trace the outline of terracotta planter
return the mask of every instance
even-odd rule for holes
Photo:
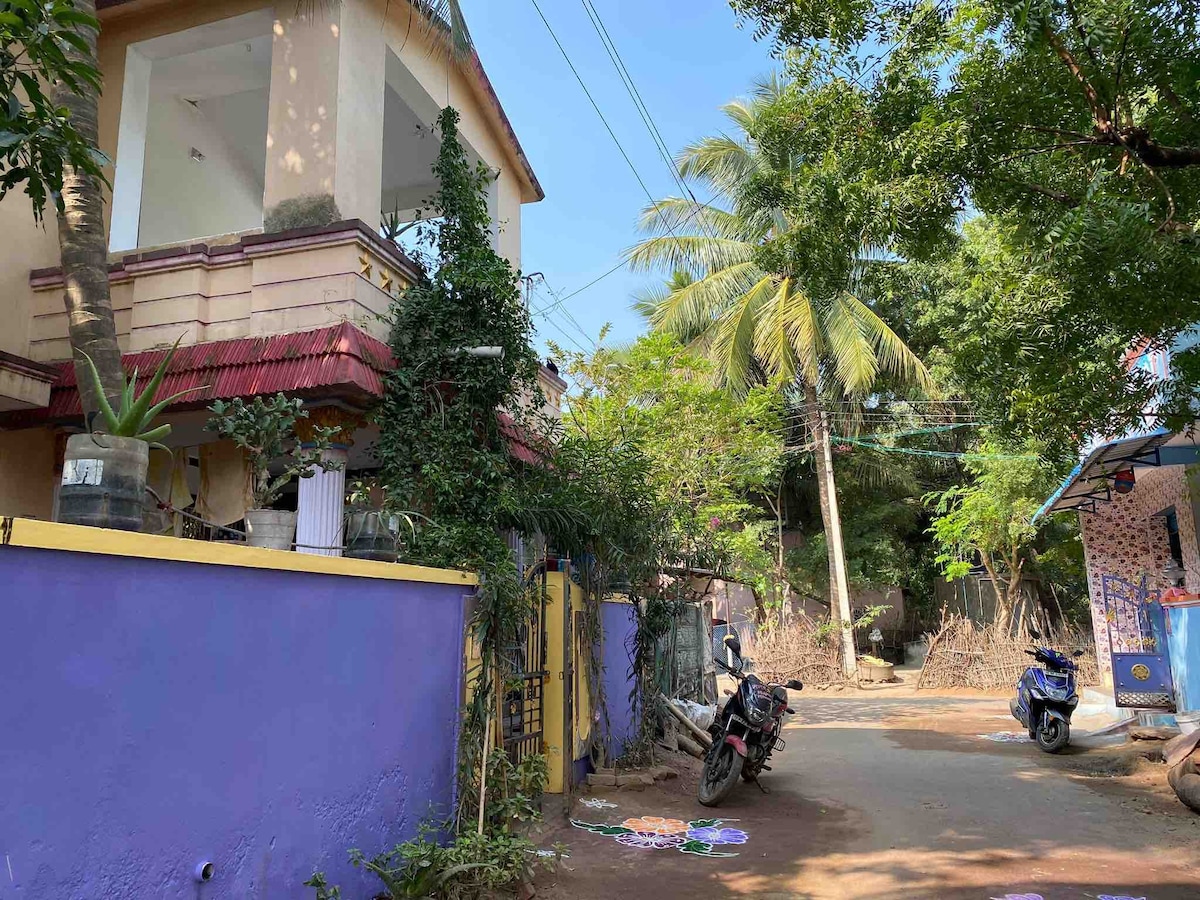
[[[894,664],[875,665],[859,660],[858,667],[859,681],[875,683],[895,681]]]
[[[75,434],[68,439],[60,488],[57,520],[63,523],[132,531],[141,531],[150,446],[143,440],[99,434]]]
[[[246,511],[245,519],[248,545],[254,547],[278,550],[290,550],[295,537],[297,522],[297,512],[265,509],[255,509]]]

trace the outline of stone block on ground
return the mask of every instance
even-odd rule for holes
[[[1178,728],[1155,726],[1134,726],[1129,729],[1128,734],[1131,741],[1170,741],[1181,733]]]
[[[604,774],[592,773],[587,776],[587,781],[590,786],[617,786],[617,777],[613,774]]]

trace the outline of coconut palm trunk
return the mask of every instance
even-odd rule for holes
[[[103,212],[103,186],[99,178],[68,164],[63,169],[63,208],[57,218],[69,334],[85,417],[99,409],[98,399],[84,370],[84,353],[93,360],[105,392],[110,399],[118,397],[122,383],[121,359],[111,301],[108,277],[107,241]],[[54,90],[55,103],[68,110],[72,124],[86,142],[98,147],[98,94],[85,86],[79,95],[59,81]],[[91,58],[95,60],[97,33],[82,27],[78,32],[89,45]],[[95,0],[75,0],[76,9],[90,16],[96,16]],[[79,58],[85,56],[77,48],[64,47],[66,54]]]
[[[806,412],[813,435],[820,510],[827,544],[829,571],[831,619],[838,631],[844,672],[848,676],[854,676],[856,669],[856,651],[843,541],[832,461],[831,438],[827,424],[819,405],[816,387],[806,382],[804,388]]]

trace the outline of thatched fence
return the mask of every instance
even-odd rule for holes
[[[993,625],[980,626],[960,615],[949,615],[944,618],[939,631],[929,637],[929,650],[917,685],[918,689],[957,688],[993,690],[1014,688],[1021,674],[1034,662],[1024,651],[1033,645],[1032,637],[1019,635],[1015,637]],[[1099,679],[1093,636],[1089,630],[1064,628],[1044,636],[1036,644],[1051,647],[1069,656],[1077,650],[1083,650],[1083,656],[1075,660],[1079,668],[1077,680],[1080,686],[1099,684]]]
[[[745,643],[744,652],[754,660],[755,671],[760,677],[775,683],[784,683],[793,677],[814,688],[846,684],[848,680],[842,670],[836,633],[828,623],[818,623],[806,617],[801,617],[785,626],[776,625],[762,628]]]

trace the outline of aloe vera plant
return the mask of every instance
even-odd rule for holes
[[[136,388],[138,376],[137,368],[130,379],[122,378],[122,387],[118,408],[114,409],[102,388],[99,373],[91,358],[84,353],[90,380],[99,400],[99,413],[104,425],[103,432],[116,437],[129,437],[155,444],[166,438],[172,432],[170,423],[151,428],[152,423],[168,405],[187,394],[205,390],[207,385],[178,392],[152,405],[154,397],[163,382],[167,370],[179,346],[181,337],[175,343],[160,364],[144,390],[139,395]]]

